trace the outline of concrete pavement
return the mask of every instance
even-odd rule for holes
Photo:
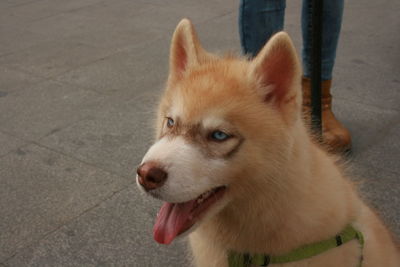
[[[0,266],[189,266],[184,241],[167,247],[157,245],[152,239],[151,231],[154,218],[160,203],[143,197],[136,188],[134,181],[134,170],[152,139],[152,121],[154,108],[166,77],[169,43],[173,30],[181,18],[190,17],[194,23],[205,48],[211,51],[239,50],[237,19],[238,1],[152,0],[68,0],[1,0],[0,5]],[[355,0],[346,2],[343,26],[334,77],[334,108],[340,119],[350,128],[354,141],[353,155],[350,161],[351,168],[368,202],[378,210],[391,228],[400,238],[400,139],[400,18],[400,2],[396,0],[367,1]],[[301,48],[300,27],[300,1],[287,1],[286,28],[294,40],[297,49]]]

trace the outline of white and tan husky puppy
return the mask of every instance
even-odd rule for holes
[[[184,19],[178,25],[173,36],[170,57],[170,72],[164,95],[159,106],[157,125],[157,140],[145,155],[138,170],[137,181],[140,188],[152,196],[164,201],[154,225],[154,238],[158,243],[169,244],[177,235],[188,234],[195,266],[210,267],[228,267],[228,252],[283,255],[303,246],[331,239],[349,225],[363,234],[365,242],[363,249],[360,241],[356,239],[308,258],[269,266],[334,266],[357,267],[362,262],[363,267],[400,267],[399,251],[387,230],[376,215],[360,199],[352,185],[344,176],[334,159],[312,141],[302,120],[301,111],[301,68],[293,45],[287,34],[282,32],[274,35],[257,56],[251,61],[230,56],[220,57],[208,53],[201,47],[190,20]]]

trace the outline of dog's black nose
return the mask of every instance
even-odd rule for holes
[[[141,165],[137,168],[138,180],[139,184],[143,186],[143,188],[147,191],[152,190],[158,188],[162,186],[166,180],[168,175],[167,174],[161,167],[159,167],[157,163],[153,162],[146,162]]]

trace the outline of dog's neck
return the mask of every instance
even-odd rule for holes
[[[271,177],[264,177],[256,180],[258,184],[252,185],[252,194],[239,200],[233,200],[223,211],[200,227],[197,231],[203,235],[223,244],[228,249],[244,252],[278,254],[285,253],[302,245],[320,241],[331,237],[341,230],[357,216],[359,202],[350,184],[346,181],[332,158],[310,141],[305,143],[304,140],[309,140],[305,131],[294,139],[291,155],[281,171],[282,177],[274,177],[276,184],[271,184]]]

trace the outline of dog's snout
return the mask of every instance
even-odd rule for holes
[[[143,188],[147,191],[152,190],[158,188],[162,186],[166,180],[168,175],[162,168],[155,163],[153,162],[146,162],[148,163],[144,163],[138,167],[137,171],[139,184],[143,186]]]

